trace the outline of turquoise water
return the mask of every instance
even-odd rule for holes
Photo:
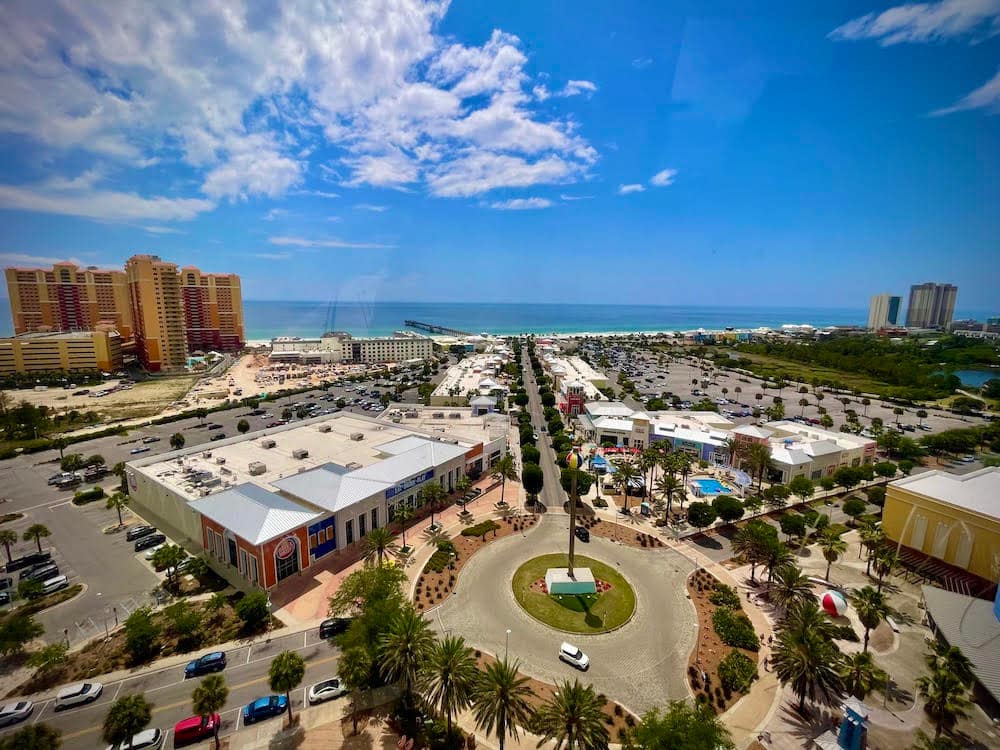
[[[976,370],[959,370],[952,373],[958,377],[964,386],[977,387],[982,387],[989,379],[1000,379],[1000,369],[990,371]]]
[[[698,485],[703,495],[717,495],[726,494],[733,491],[716,479],[695,479],[694,484]]]

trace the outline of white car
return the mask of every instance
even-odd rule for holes
[[[91,683],[79,683],[65,687],[59,690],[56,696],[54,706],[55,710],[59,710],[91,702],[99,698],[103,691],[103,686],[101,683],[93,682]]]
[[[0,727],[7,726],[18,723],[27,719],[33,710],[34,704],[30,701],[20,701],[0,706]]]
[[[165,543],[161,543],[147,550],[145,554],[145,560],[152,560],[158,550],[165,546]]]
[[[106,750],[121,750],[124,748],[131,750],[158,750],[163,747],[166,735],[160,729],[152,728],[136,734],[132,736],[128,745],[124,742],[108,746]]]
[[[582,671],[586,671],[589,667],[590,661],[588,656],[577,647],[564,641],[559,648],[559,658]]]
[[[348,690],[339,677],[335,677],[322,681],[312,686],[308,692],[308,703],[315,704],[327,701],[347,694]]]

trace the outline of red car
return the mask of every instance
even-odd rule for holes
[[[208,717],[193,716],[178,722],[174,728],[174,738],[175,746],[208,738],[213,737],[221,726],[221,716],[216,713]]]

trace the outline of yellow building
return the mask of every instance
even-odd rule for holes
[[[0,374],[6,375],[15,373],[93,371],[114,372],[122,368],[122,336],[116,330],[97,330],[91,331],[57,332],[33,332],[0,339]]]
[[[888,484],[882,520],[882,527],[888,539],[970,572],[984,579],[995,582],[1000,578],[1000,468],[985,468],[962,476],[941,471],[931,471],[897,480]]]
[[[59,331],[92,330],[100,326],[113,326],[126,341],[132,337],[132,313],[125,273],[120,270],[104,270],[91,267],[83,269],[71,262],[60,262],[47,269],[7,268],[5,274],[15,334],[37,331]]]
[[[143,367],[150,372],[180,370],[186,366],[188,353],[179,273],[176,264],[163,261],[156,255],[134,255],[126,262],[125,269],[134,317],[136,353]]]

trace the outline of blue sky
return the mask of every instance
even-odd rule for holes
[[[129,5],[110,0],[84,10],[74,2],[8,2],[0,6],[0,264],[33,265],[71,257],[85,264],[119,265],[134,252],[152,252],[179,263],[241,273],[247,299],[515,301],[862,307],[875,292],[906,293],[910,284],[930,280],[956,283],[960,310],[1000,310],[1000,0],[945,0],[925,3],[635,2],[431,3],[409,0],[274,5],[209,2]]]

